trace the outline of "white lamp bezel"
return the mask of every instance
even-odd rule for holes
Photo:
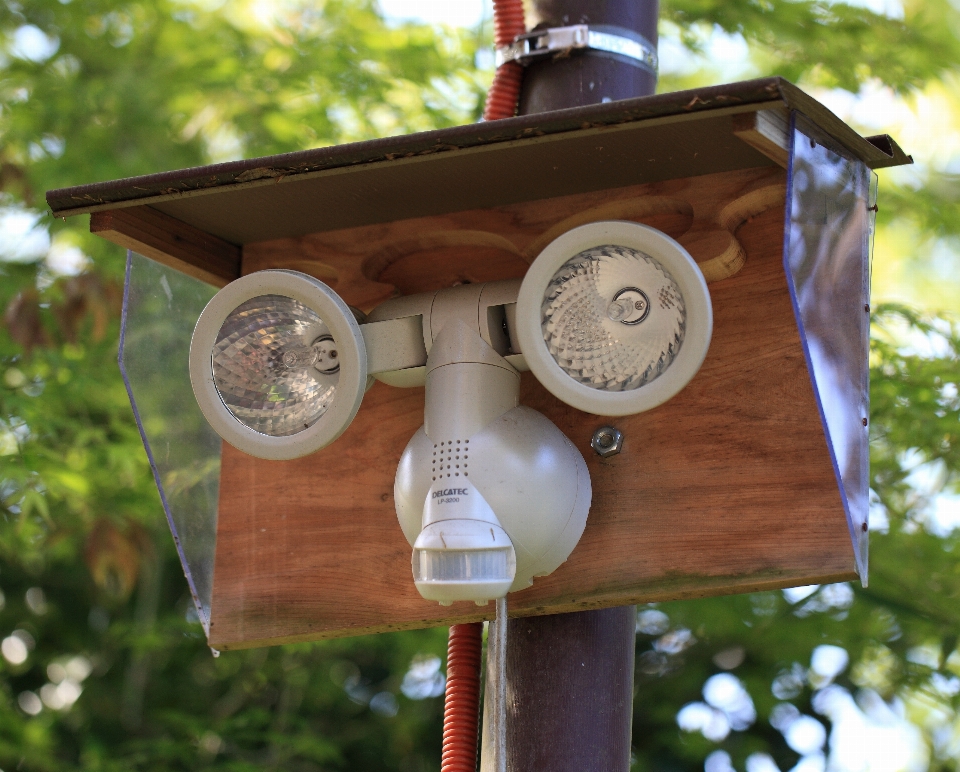
[[[264,270],[242,277],[225,286],[209,302],[199,317],[192,337],[189,361],[190,376],[195,396],[203,414],[214,430],[227,442],[249,455],[271,460],[288,460],[309,454],[330,444],[346,430],[359,409],[367,382],[367,356],[360,328],[351,310],[331,288],[309,275],[290,270]],[[227,317],[242,303],[261,295],[278,295],[294,299],[314,311],[324,322],[337,344],[340,367],[337,389],[333,402],[321,418],[308,428],[293,435],[272,436],[261,433],[245,425],[232,414],[223,402],[214,382],[211,356],[219,331]]]
[[[657,407],[677,394],[695,375],[704,361],[712,335],[713,317],[709,291],[701,271],[689,253],[675,240],[651,227],[627,221],[603,221],[580,226],[564,233],[546,246],[528,270],[520,288],[516,307],[517,333],[523,354],[530,369],[547,390],[564,402],[584,412],[607,416],[631,415]],[[547,349],[541,327],[541,309],[546,287],[557,271],[566,261],[583,251],[610,243],[639,250],[656,259],[674,278],[684,298],[687,313],[685,337],[679,352],[668,368],[654,380],[634,390],[618,392],[601,391],[580,383],[565,373]]]

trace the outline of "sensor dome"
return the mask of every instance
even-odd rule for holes
[[[430,462],[435,444],[421,427],[402,453],[395,481],[394,498],[400,526],[414,550],[414,576],[423,597],[443,599],[437,590],[430,591],[424,577],[445,575],[445,584],[474,582],[487,584],[491,588],[446,596],[452,599],[492,599],[529,586],[534,577],[551,574],[569,557],[585,528],[592,497],[591,477],[581,453],[549,418],[528,407],[520,405],[499,416],[470,437],[469,476],[457,482],[442,481],[443,486],[470,489],[458,504],[482,502],[470,515],[471,520],[458,520],[445,516],[430,492],[438,489],[441,480],[434,481]],[[456,552],[468,547],[478,552],[468,558],[455,555],[441,559],[423,552],[441,548]],[[456,528],[476,528],[469,542]],[[490,552],[480,555],[478,546]]]

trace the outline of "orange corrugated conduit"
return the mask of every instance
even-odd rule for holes
[[[483,116],[486,121],[511,117],[516,114],[523,76],[523,68],[518,62],[508,62],[497,68],[486,101]],[[494,10],[494,39],[495,49],[511,45],[517,35],[523,34],[526,30],[522,0],[493,0]]]
[[[480,680],[482,657],[482,623],[452,625],[449,632],[442,749],[441,772],[476,772],[479,725]],[[498,67],[485,104],[483,119],[490,120],[511,117],[516,114],[524,67],[513,61]],[[495,48],[511,45],[515,37],[526,32],[522,0],[494,0],[494,20]]]
[[[452,625],[449,631],[442,749],[441,772],[475,772],[477,761],[478,729],[482,648],[482,623]]]

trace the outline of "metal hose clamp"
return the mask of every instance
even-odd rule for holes
[[[525,66],[536,60],[576,50],[593,51],[628,60],[630,64],[649,70],[656,74],[658,67],[658,57],[655,47],[647,40],[633,31],[618,27],[581,25],[536,30],[517,36],[512,44],[496,50],[496,66],[511,62],[517,62]]]

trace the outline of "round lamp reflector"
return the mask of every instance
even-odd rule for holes
[[[288,436],[306,430],[324,415],[334,400],[339,378],[339,355],[334,340],[318,315],[300,302],[280,295],[261,295],[243,303],[226,318],[218,334],[212,357],[214,383],[224,405],[238,421],[260,433],[272,436]]]
[[[681,349],[686,328],[686,312],[683,295],[673,278],[656,259],[638,250],[618,245],[604,245],[581,252],[563,264],[552,277],[546,289],[541,307],[541,324],[544,340],[551,355],[568,376],[591,388],[611,392],[633,390],[649,383],[668,369]]]
[[[676,241],[656,230],[636,223],[612,221],[594,223],[570,230],[548,245],[532,265],[522,284],[517,303],[517,329],[522,351],[532,371],[551,393],[580,410],[601,415],[625,415],[651,409],[675,395],[693,377],[704,360],[712,332],[712,310],[707,286],[696,263]]]
[[[288,459],[305,455],[328,445],[344,431],[357,412],[366,383],[366,356],[360,329],[350,309],[328,286],[308,275],[292,271],[274,270],[254,273],[230,283],[211,300],[198,321],[191,344],[190,367],[194,391],[205,417],[222,438],[251,455],[271,459]]]

